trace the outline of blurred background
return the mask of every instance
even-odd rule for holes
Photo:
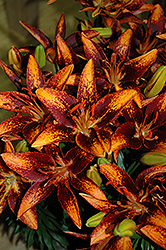
[[[66,36],[70,34],[75,31],[78,22],[75,18],[84,19],[86,14],[79,12],[81,6],[79,3],[73,0],[59,0],[55,3],[47,5],[47,0],[0,0],[0,59],[4,61],[8,65],[8,57],[7,59],[8,52],[11,46],[16,46],[17,48],[28,45],[33,45],[40,44],[19,24],[19,20],[24,21],[38,28],[46,35],[52,40],[54,39],[55,29],[61,15],[63,12],[65,15],[67,31]],[[12,241],[9,240],[10,230],[8,235],[4,229],[3,219],[2,221],[3,215],[0,215],[0,250],[24,250],[26,249],[25,245],[21,242],[15,245],[15,239]],[[0,92],[12,90],[16,90],[15,86],[12,84],[0,67]],[[0,122],[6,119],[12,115],[9,111],[0,110]],[[148,3],[157,3],[161,4],[164,9],[166,5],[166,0],[147,0]]]
[[[55,3],[47,5],[47,0],[0,0],[0,59],[8,65],[8,58],[7,58],[10,47],[14,45],[18,48],[23,46],[40,44],[20,25],[19,21],[21,20],[26,22],[38,28],[53,41],[54,37],[55,31],[56,26],[62,13],[66,14],[65,15],[67,29],[66,30],[66,35],[68,35],[75,31],[78,22],[75,18],[85,18],[85,14],[79,12],[81,5],[77,2],[73,0],[59,0]],[[14,85],[0,68],[0,92],[12,90],[16,90]],[[12,114],[8,111],[0,110],[0,122],[6,119],[6,118]]]

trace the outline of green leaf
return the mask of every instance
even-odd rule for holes
[[[122,169],[125,171],[126,171],[124,164],[124,155],[122,151],[120,151],[117,159],[117,165]]]
[[[28,241],[27,241],[29,249],[34,243],[34,238],[35,230],[30,230],[30,232],[28,237]]]

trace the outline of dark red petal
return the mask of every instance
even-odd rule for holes
[[[60,35],[57,35],[57,63],[61,69],[65,66],[72,64],[76,67],[74,67],[74,72],[80,72],[81,68],[81,65],[79,60],[76,54],[72,48],[62,39]]]
[[[134,138],[135,130],[135,124],[130,122],[126,122],[119,127],[118,128],[112,136],[111,139],[111,148],[113,152],[121,149],[124,148],[138,149],[142,146],[142,142],[138,138]]]
[[[119,38],[115,44],[114,48],[114,52],[119,54],[123,57],[122,58],[121,60],[123,60],[127,59],[128,55],[130,51],[131,41],[133,33],[131,29],[126,29]]]
[[[66,31],[65,18],[64,13],[62,13],[56,28],[55,36],[56,36],[59,34],[64,40]]]
[[[30,103],[30,99],[29,96],[26,95],[15,91],[11,91],[9,92],[4,92],[0,93],[0,108],[3,109],[14,112],[22,112],[30,114],[30,111],[27,110],[25,106],[25,105]]]
[[[89,153],[95,155],[99,157],[104,157],[106,152],[103,146],[101,141],[99,139],[97,133],[94,129],[92,129],[89,131],[89,135],[86,135],[80,132],[76,135],[76,142],[79,147]]]
[[[21,89],[22,82],[21,84],[21,78],[14,73],[1,59],[0,61],[0,65],[1,67],[8,77],[15,85],[18,89]]]
[[[125,75],[122,81],[132,81],[136,80],[136,79],[141,77],[148,69],[151,65],[153,63],[154,63],[157,57],[158,50],[156,49],[154,49],[136,58],[130,60],[124,64],[124,69]]]
[[[70,162],[71,160],[72,162],[72,163],[68,168],[73,174],[77,174],[83,171],[91,161],[94,157],[94,156],[88,153],[77,147],[75,147],[68,151],[64,158],[66,160]]]
[[[45,47],[43,48],[51,47],[52,45],[52,43],[50,39],[46,36],[45,35],[45,34],[38,29],[28,24],[23,21],[20,21],[21,25],[33,36]]]
[[[95,67],[101,67],[101,65],[103,60],[107,60],[107,58],[104,52],[100,46],[96,43],[89,39],[82,33],[81,39],[82,39],[84,49],[86,57],[88,60],[92,59],[94,63]]]
[[[155,167],[148,168],[140,173],[136,179],[135,183],[137,187],[140,187],[138,188],[143,189],[148,183],[148,182],[156,176],[160,175],[158,174],[166,173],[166,166],[153,166]]]

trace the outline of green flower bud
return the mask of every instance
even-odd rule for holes
[[[98,158],[97,163],[98,165],[105,164],[111,164],[106,158],[102,157],[100,158]]]
[[[29,150],[29,148],[28,148],[26,140],[21,140],[23,141],[19,141],[16,146],[15,149],[16,152],[28,152]]]
[[[144,89],[144,93],[147,98],[149,98],[153,97],[159,93],[163,88],[165,84],[166,80],[166,66],[163,65],[159,67],[154,74],[150,80],[147,84],[146,88]]]
[[[40,68],[44,67],[46,63],[46,59],[44,47],[42,45],[38,45],[35,50],[35,59],[36,59],[38,63]]]
[[[120,224],[116,225],[116,227],[114,229],[114,235],[117,236],[123,237],[125,236],[132,237],[136,232],[136,224],[133,220],[129,219],[124,219]]]
[[[101,212],[100,212],[96,214],[91,217],[87,220],[86,225],[88,227],[95,227],[99,225],[105,215],[105,213]]]
[[[153,152],[149,152],[144,154],[143,155],[140,160],[143,163],[147,165],[159,165],[161,166],[166,165],[166,154],[162,152],[152,151]]]
[[[90,178],[96,185],[100,187],[102,183],[102,179],[101,179],[100,175],[96,166],[91,166],[89,170],[87,170],[86,174],[88,178]]]

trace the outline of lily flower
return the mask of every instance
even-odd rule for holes
[[[112,143],[112,151],[119,150],[126,147],[127,148],[137,149],[142,147],[144,149],[151,149],[156,148],[158,144],[165,142],[165,131],[166,125],[165,112],[166,94],[163,93],[158,96],[152,101],[148,104],[144,111],[133,104],[133,110],[129,110],[133,113],[129,115],[124,115],[126,118],[126,122],[119,126],[113,135],[111,139]]]
[[[110,138],[112,132],[109,126],[110,123],[114,121],[122,110],[133,98],[136,94],[136,90],[125,90],[106,95],[106,96],[98,100],[95,80],[94,75],[94,66],[92,58],[86,65],[81,75],[77,93],[77,99],[63,91],[59,91],[49,88],[40,88],[35,92],[40,101],[44,103],[48,109],[52,114],[57,122],[56,124],[43,131],[32,145],[32,147],[41,147],[48,144],[61,142],[66,140],[73,142],[73,138],[79,147],[89,153],[98,156],[104,156],[106,152],[110,154],[111,142]]]
[[[89,194],[95,197],[99,197],[103,200],[108,200],[104,194],[97,185],[83,174],[82,172],[90,162],[93,158],[93,156],[83,151],[79,148],[75,147],[68,151],[65,156],[61,155],[53,149],[51,144],[51,148],[46,151],[47,153],[32,152],[18,153],[3,153],[2,156],[3,159],[9,168],[13,170],[23,177],[33,182],[33,184],[28,190],[24,196],[21,203],[17,216],[19,218],[26,213],[26,212],[51,194],[57,186],[57,193],[58,199],[62,207],[69,215],[77,227],[81,229],[81,220],[79,212],[79,209],[76,197],[71,189],[70,185],[77,189],[81,191]],[[51,155],[47,154],[51,151]],[[52,157],[54,154],[54,158]]]
[[[112,185],[117,191],[127,198],[128,200],[110,201],[110,212],[108,202],[103,202],[103,201],[90,196],[86,194],[81,194],[81,196],[89,202],[93,206],[103,212],[107,214],[100,223],[94,230],[91,237],[94,239],[94,243],[107,244],[113,236],[112,231],[115,227],[115,224],[118,223],[124,219],[129,219],[134,220],[138,217],[138,223],[139,223],[137,231],[139,233],[143,233],[153,241],[165,249],[166,249],[166,242],[165,238],[166,234],[166,211],[164,205],[159,203],[160,191],[161,190],[165,191],[165,187],[163,190],[162,179],[161,177],[161,187],[155,184],[155,176],[158,181],[157,176],[161,175],[165,175],[166,170],[166,166],[156,166],[148,169],[144,171],[139,175],[134,183],[130,176],[121,168],[114,164],[101,164],[100,169],[101,173],[108,179],[108,184]]]
[[[10,208],[15,215],[17,214],[19,206],[20,206],[22,198],[28,189],[31,185],[31,182],[25,178],[8,168],[2,159],[1,157],[0,160],[0,214],[4,211],[8,203]],[[29,208],[24,214],[21,215],[19,219],[28,226],[33,229],[37,229],[37,215],[36,208],[34,207]],[[6,142],[5,145],[5,150],[8,154],[13,153],[14,149],[11,143],[12,142]]]
[[[19,91],[14,91],[4,92],[0,93],[0,108],[13,112],[17,115],[1,123],[0,128],[0,136],[11,137],[12,134],[15,139],[16,136],[18,140],[22,134],[27,141],[31,144],[35,139],[40,132],[45,128],[53,124],[53,118],[48,110],[44,104],[40,102],[36,95],[34,94],[34,90],[40,87],[46,86],[60,90],[64,89],[66,81],[72,72],[73,68],[73,64],[65,67],[46,81],[43,76],[42,72],[35,58],[31,55],[29,55],[26,77],[26,85],[24,88],[23,82]],[[2,68],[12,82],[22,83],[21,77],[18,77],[5,63],[1,61],[0,64]],[[22,115],[27,114],[31,116]]]

